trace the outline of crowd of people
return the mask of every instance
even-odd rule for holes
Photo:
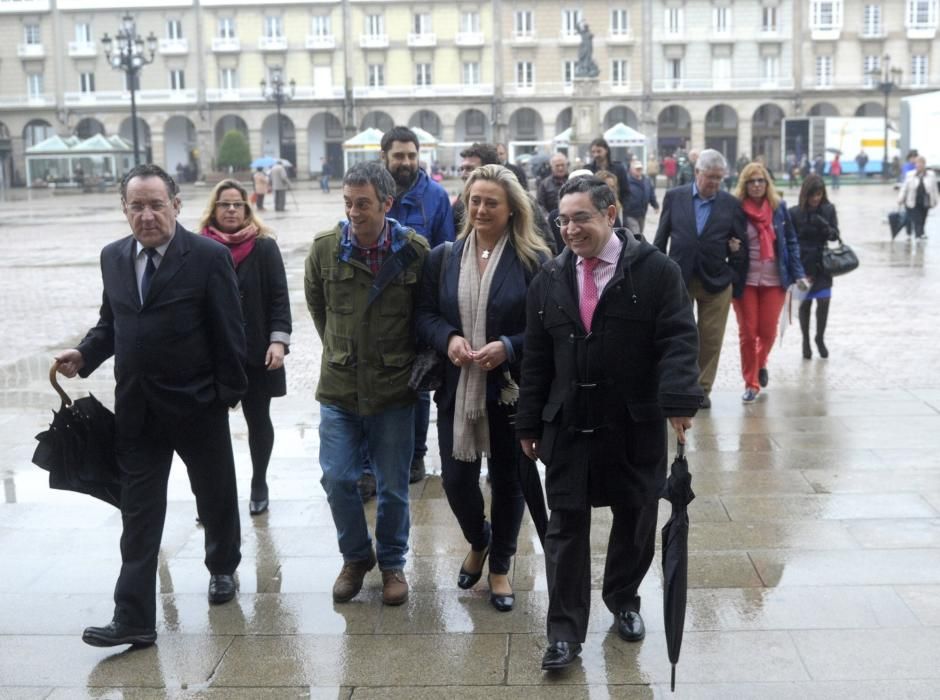
[[[408,599],[409,483],[424,479],[431,393],[413,389],[416,356],[425,347],[436,357],[438,438],[444,492],[468,547],[453,582],[462,590],[476,586],[485,572],[490,603],[501,612],[513,611],[512,564],[526,503],[520,475],[542,460],[550,515],[544,541],[549,600],[543,670],[563,670],[579,655],[586,634],[590,603],[590,509],[609,506],[614,514],[603,580],[603,600],[622,639],[635,643],[646,635],[637,591],[653,559],[657,502],[666,478],[667,424],[682,443],[698,410],[708,409],[730,307],[738,321],[745,403],[753,403],[769,382],[768,362],[786,289],[799,288],[804,357],[809,358],[810,305],[817,303],[815,342],[821,358],[829,356],[823,338],[833,283],[820,264],[826,242],[838,238],[838,221],[821,177],[805,178],[797,207],[788,209],[763,163],[744,164],[733,193],[722,188],[730,170],[723,154],[711,149],[690,153],[691,178],[656,198],[657,160],[617,162],[603,138],[592,141],[589,167],[571,172],[565,154],[555,154],[534,195],[495,144],[474,144],[461,152],[462,193],[456,201],[418,165],[419,142],[410,128],[394,127],[381,140],[381,160],[355,164],[341,178],[345,221],[315,235],[305,264],[303,293],[323,349],[316,398],[320,405],[319,463],[343,564],[331,592],[338,605],[356,598],[372,568],[381,570],[383,604],[400,605]],[[292,323],[284,266],[271,230],[259,216],[269,184],[256,172],[250,189],[228,178],[213,188],[195,234],[179,225],[180,193],[172,178],[157,166],[143,164],[126,174],[119,194],[132,234],[106,247],[100,257],[104,292],[98,321],[77,347],[56,355],[59,373],[87,376],[111,356],[115,357],[117,457],[123,487],[121,559],[113,619],[106,626],[86,628],[82,639],[95,646],[149,645],[156,639],[155,579],[172,455],[178,452],[188,470],[205,536],[209,603],[222,604],[236,595],[241,535],[227,410],[240,402],[248,427],[252,472],[249,513],[258,517],[271,507],[266,476],[275,436],[270,416],[271,399],[286,394],[284,361],[291,344]],[[906,186],[901,193],[916,209],[928,184]],[[652,243],[643,234],[649,207],[660,213]],[[377,497],[375,528],[370,534],[363,504]],[[485,458],[491,498],[488,512],[480,480]],[[681,173],[669,157],[661,165],[667,180]],[[273,185],[277,209],[286,186]]]

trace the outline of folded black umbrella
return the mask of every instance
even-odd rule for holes
[[[38,444],[32,459],[33,463],[49,472],[49,484],[51,488],[85,493],[119,508],[121,494],[120,475],[115,456],[115,421],[113,413],[91,395],[73,402],[59,385],[55,376],[57,363],[50,369],[50,381],[62,400],[58,413],[53,411],[53,419],[49,429],[37,435]]]
[[[540,543],[544,546],[548,522],[548,512],[537,464],[522,454],[520,449],[518,464],[521,488],[526,503],[533,521]]]
[[[689,520],[686,506],[696,497],[691,488],[691,477],[683,446],[680,442],[663,495],[672,505],[671,517],[662,530],[662,557],[664,600],[664,618],[668,655],[672,665],[671,678],[671,690],[675,691],[675,676],[683,635],[687,600],[688,544]]]

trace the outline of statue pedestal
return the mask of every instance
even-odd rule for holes
[[[600,95],[600,82],[599,78],[575,77],[573,83],[572,128],[571,145],[588,143],[595,138],[601,135],[600,123],[598,111],[598,99]]]

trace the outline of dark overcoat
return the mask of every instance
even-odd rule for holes
[[[830,202],[824,202],[815,210],[804,211],[800,206],[790,209],[791,218],[795,229],[799,245],[801,263],[805,273],[813,279],[812,292],[818,292],[832,287],[832,278],[822,267],[822,255],[829,242],[839,239],[838,221],[835,208]]]
[[[656,501],[665,482],[667,450],[666,416],[694,416],[702,396],[697,368],[698,340],[691,306],[678,266],[646,241],[627,235],[615,274],[605,288],[594,313],[591,333],[586,333],[580,318],[575,266],[576,258],[568,249],[544,266],[529,289],[520,401],[516,426],[520,439],[539,439],[539,456],[547,465],[546,486],[551,509],[579,509],[616,504],[640,506]]]

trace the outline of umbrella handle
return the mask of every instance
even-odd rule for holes
[[[677,440],[677,457],[683,459],[685,458],[685,444]]]
[[[52,386],[58,394],[62,402],[62,406],[65,407],[72,405],[72,401],[65,391],[61,387],[57,379],[57,370],[60,363],[56,360],[51,367],[49,373],[50,382]]]

